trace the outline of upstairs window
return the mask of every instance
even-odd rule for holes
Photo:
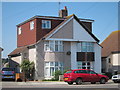
[[[18,34],[20,35],[22,32],[22,28],[20,26],[18,29]]]
[[[94,43],[90,42],[82,42],[81,47],[81,51],[84,52],[94,52]]]
[[[51,29],[51,21],[46,20],[42,20],[42,29]]]
[[[63,50],[63,42],[61,41],[45,41],[44,44],[44,49],[45,51],[49,51],[62,52]]]
[[[33,30],[34,28],[34,21],[31,21],[30,24],[30,30]]]

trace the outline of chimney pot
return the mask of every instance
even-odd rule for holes
[[[63,18],[67,16],[68,16],[68,14],[67,7],[65,5],[64,9],[60,10],[59,13],[59,17],[63,17]]]
[[[64,10],[67,10],[67,7],[65,5]]]

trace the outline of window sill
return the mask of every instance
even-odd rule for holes
[[[43,51],[46,53],[64,53],[64,51]]]
[[[50,28],[41,28],[44,29],[52,29]]]

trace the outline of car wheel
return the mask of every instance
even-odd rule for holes
[[[96,82],[91,82],[91,84],[96,84]]]
[[[82,79],[80,78],[79,77],[76,81],[77,86],[78,85],[82,84]]]
[[[72,82],[68,82],[69,85],[72,85],[74,83]]]
[[[105,84],[106,83],[106,79],[105,78],[101,78],[100,83],[101,84]]]

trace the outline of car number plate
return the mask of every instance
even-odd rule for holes
[[[7,76],[5,77],[9,77],[11,76]]]
[[[68,78],[63,79],[66,80],[68,80]]]

